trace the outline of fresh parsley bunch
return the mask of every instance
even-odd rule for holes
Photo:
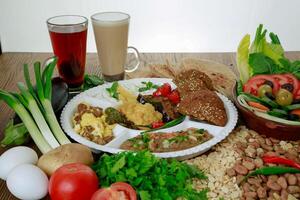
[[[123,152],[118,154],[112,155],[105,154],[100,158],[98,162],[93,165],[93,168],[96,172],[99,178],[101,186],[106,187],[116,182],[126,182],[132,185],[136,190],[141,200],[157,200],[161,199],[166,200],[172,200],[180,197],[189,200],[207,200],[207,189],[199,191],[195,190],[192,185],[192,179],[205,179],[207,178],[202,171],[201,171],[194,166],[183,163],[173,159],[169,160],[156,157],[148,151],[140,151],[138,152]]]

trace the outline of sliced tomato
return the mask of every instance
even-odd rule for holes
[[[278,81],[280,86],[286,84],[286,83],[290,83],[289,80],[290,79],[282,74],[275,74],[271,76],[276,80],[277,81]]]
[[[298,79],[292,74],[284,74],[284,76],[288,78],[288,83],[291,83],[293,86],[294,87],[293,92],[294,97],[296,96],[300,86]]]
[[[244,83],[243,90],[244,92],[252,94],[256,96],[258,95],[258,90],[259,86],[263,85],[265,82],[266,81],[270,81],[273,85],[273,89],[272,89],[274,96],[280,88],[280,84],[279,84],[278,80],[277,80],[271,75],[256,75],[249,79],[247,83],[245,85]]]
[[[116,191],[109,188],[102,188],[98,190],[93,194],[93,195],[91,199],[92,200],[120,200],[120,196],[119,192]]]
[[[300,100],[300,89],[298,89],[298,92],[297,90],[295,97],[294,95],[294,99],[298,100],[299,98]],[[299,84],[300,84],[300,83],[299,82]]]
[[[113,190],[120,192],[124,192],[128,200],[135,200],[137,199],[137,195],[136,192],[132,186],[124,182],[117,182],[115,183],[114,183],[109,187]]]
[[[137,200],[137,196],[136,192],[131,185],[128,184],[124,182],[115,182],[117,183],[113,183],[109,188],[102,188],[98,190],[93,195],[91,199],[92,200]]]

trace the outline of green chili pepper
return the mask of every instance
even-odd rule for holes
[[[166,123],[162,126],[158,128],[154,129],[150,129],[142,132],[140,133],[143,134],[149,132],[150,132],[162,129],[172,127],[178,124],[179,124],[185,120],[185,116],[184,115],[179,117],[178,118]]]
[[[264,167],[256,170],[248,174],[243,180],[244,181],[251,176],[262,175],[276,175],[288,173],[300,173],[300,170],[295,168],[289,167],[282,167],[276,166],[273,166],[269,167]]]

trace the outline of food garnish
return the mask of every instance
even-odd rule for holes
[[[161,126],[157,128],[153,128],[142,132],[141,134],[150,132],[166,128],[169,128],[179,124],[185,120],[186,116],[183,115],[179,117],[178,118],[168,122]]]
[[[138,90],[139,92],[143,92],[154,89],[157,89],[159,86],[150,81],[145,82],[144,80],[143,82],[140,82],[144,85],[146,85],[144,87],[140,87]]]
[[[118,82],[113,82],[112,86],[110,88],[106,88],[106,90],[112,98],[116,98],[114,99],[119,100],[119,94],[117,90],[118,90]]]
[[[100,183],[102,187],[107,187],[116,182],[128,182],[136,191],[141,200],[162,199],[176,199],[180,197],[187,199],[207,199],[207,190],[205,189],[198,191],[192,187],[192,179],[206,179],[204,173],[195,167],[178,161],[174,159],[169,160],[157,158],[148,151],[141,151],[137,152],[124,152],[110,156],[106,154],[100,157],[99,161],[93,165],[93,168],[96,172],[99,178]]]

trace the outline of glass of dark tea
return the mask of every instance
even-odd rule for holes
[[[80,89],[82,85],[84,80],[84,76],[86,56],[86,48],[87,34],[88,20],[86,17],[75,15],[62,15],[53,17],[47,20],[47,24],[50,35],[52,45],[54,53],[58,58],[57,65],[60,77],[68,84],[70,91],[75,91]]]

